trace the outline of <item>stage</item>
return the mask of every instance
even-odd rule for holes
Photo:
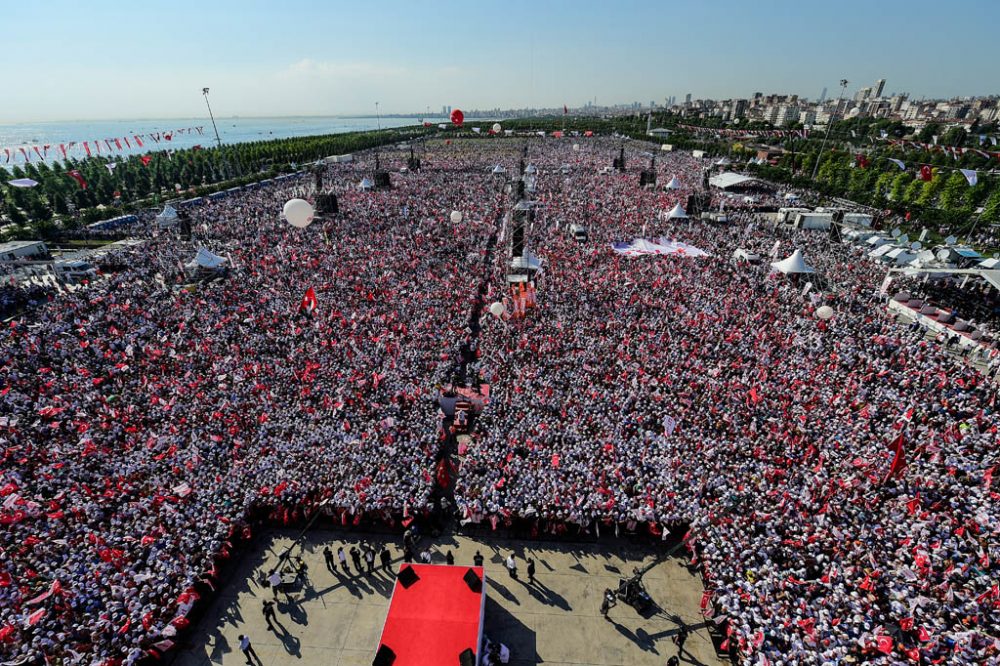
[[[373,666],[449,666],[467,663],[460,660],[460,655],[467,650],[471,650],[469,666],[475,665],[481,647],[486,597],[483,567],[416,564],[402,564],[398,574]],[[379,660],[384,653],[384,661]]]

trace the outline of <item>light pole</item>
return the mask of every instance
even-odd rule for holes
[[[217,146],[221,148],[221,140],[218,131],[210,105],[208,96],[209,92],[209,88],[204,86],[203,93],[213,126],[217,142]]]
[[[814,165],[812,176],[812,180],[815,181],[818,171],[819,163],[833,124],[839,111],[841,102],[849,82],[845,79],[840,79],[841,92],[832,116],[828,121],[827,128],[820,150]]]

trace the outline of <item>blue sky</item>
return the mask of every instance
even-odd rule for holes
[[[839,78],[851,80],[849,91],[886,77],[886,92],[907,91],[919,98],[1000,93],[994,34],[1000,18],[1000,0],[968,0],[960,4],[921,0],[812,1],[802,0],[594,1],[511,0],[504,2],[257,0],[138,0],[115,2],[104,0],[7,0],[1,4],[3,76],[0,86],[0,122],[151,117],[189,117],[203,114],[202,86],[211,86],[212,106],[220,116],[310,115],[372,113],[377,100],[383,112],[439,111],[444,104],[465,108],[580,105],[596,97],[598,103],[662,100],[669,95],[720,98],[749,95],[755,91],[796,93],[816,99],[825,85],[835,95]]]

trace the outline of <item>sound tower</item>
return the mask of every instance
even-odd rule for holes
[[[314,171],[314,186],[317,193],[321,192],[323,188],[323,177],[322,168],[316,167]]]
[[[698,205],[698,198],[695,194],[690,194],[687,198],[686,204],[684,207],[687,214],[692,217],[697,216],[700,212]]]
[[[372,663],[372,666],[391,666],[394,662],[396,657],[394,652],[387,646],[383,644],[379,648]]]
[[[524,255],[524,229],[523,224],[518,224],[516,223],[513,229],[512,238],[512,249],[511,251],[512,257],[519,257]]]
[[[335,214],[339,213],[339,204],[337,195],[333,194],[318,194],[316,198],[316,211],[318,215],[331,214]]]
[[[524,199],[525,195],[525,184],[522,178],[517,181],[517,188],[516,192],[518,200]]]
[[[391,189],[391,183],[389,173],[385,171],[379,170],[374,173],[374,189]]]
[[[657,177],[655,171],[647,170],[643,170],[640,174],[640,187],[644,187],[650,185],[655,186],[657,182]]]

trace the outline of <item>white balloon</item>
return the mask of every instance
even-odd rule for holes
[[[830,307],[825,305],[818,308],[815,313],[818,318],[822,320],[828,320],[834,316],[834,310]]]
[[[501,127],[500,123],[495,123],[492,127],[493,131],[499,133],[502,129],[502,125]]]
[[[573,144],[573,150],[575,151],[579,151],[580,149],[580,145],[578,144]]]
[[[315,212],[313,206],[308,202],[302,199],[291,199],[284,205],[283,212],[286,219],[292,226],[302,229],[308,227],[313,220]]]
[[[499,302],[495,302],[490,305],[489,311],[494,317],[499,318],[504,314],[505,310],[503,303]]]
[[[452,223],[457,224],[461,222],[463,218],[462,212],[455,210],[450,213],[450,219]]]

